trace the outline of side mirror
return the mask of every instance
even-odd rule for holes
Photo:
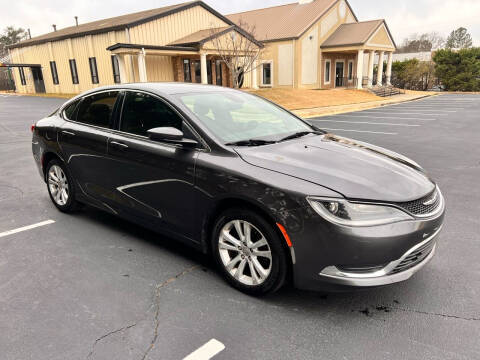
[[[193,147],[198,144],[196,140],[187,139],[183,137],[183,132],[173,127],[159,127],[153,128],[148,130],[147,133],[149,138],[154,141],[161,141],[170,142],[187,146]]]

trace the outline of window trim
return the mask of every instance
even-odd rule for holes
[[[331,82],[331,72],[332,74],[331,67],[331,59],[327,59],[325,60],[324,69],[324,84],[330,84]],[[328,73],[329,77],[327,82],[327,73],[326,68],[327,70],[327,63],[329,69]]]
[[[21,85],[25,86],[26,84],[26,80],[25,76],[24,69],[23,67],[19,67],[19,73]]]
[[[353,82],[353,74],[354,64],[354,60],[348,60],[347,71],[347,78],[348,82]],[[350,64],[352,64],[351,73],[350,70]]]
[[[97,65],[96,58],[94,57],[89,57],[89,65],[91,77],[92,84],[99,84],[99,78]]]
[[[73,84],[79,84],[78,71],[76,64],[76,60],[74,59],[69,59],[70,70]]]
[[[117,55],[111,55],[112,68],[113,78],[115,84],[121,83],[120,66],[119,64]],[[117,72],[116,70],[118,70],[118,74]]]
[[[54,61],[50,61],[50,69],[52,76],[52,81],[54,85],[58,85],[59,83],[58,73],[57,71],[56,62]]]
[[[273,74],[274,74],[273,68],[274,70],[273,61],[274,60],[263,60],[262,62],[261,60],[261,64],[260,69],[261,67],[260,86],[263,87],[273,87],[274,82],[273,78],[274,78]],[[264,64],[270,64],[270,84],[265,84],[264,81],[263,70]]]
[[[119,103],[118,116],[118,121],[114,125],[113,133],[121,135],[125,135],[144,140],[148,141],[149,143],[166,145],[177,148],[184,148],[180,144],[176,144],[171,142],[153,141],[148,138],[150,137],[131,133],[120,130],[125,100],[128,92],[138,92],[146,94],[151,96],[162,102],[171,109],[179,116],[189,129],[192,133],[198,142],[200,146],[195,148],[196,151],[205,151],[209,152],[212,150],[208,144],[198,132],[191,124],[187,117],[185,116],[179,111],[166,99],[156,94],[147,91],[135,89],[122,89],[122,101],[121,106]]]

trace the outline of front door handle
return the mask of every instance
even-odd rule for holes
[[[62,130],[61,133],[67,136],[75,136],[76,134],[72,132],[64,130]]]
[[[114,147],[121,149],[127,149],[128,147],[128,145],[120,142],[112,141],[109,143]]]

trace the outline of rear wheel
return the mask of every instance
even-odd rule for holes
[[[287,272],[287,266],[286,253],[282,245],[281,240],[271,224],[258,214],[246,209],[229,209],[220,215],[215,224],[212,237],[212,247],[216,261],[226,280],[234,287],[248,294],[259,295],[276,291],[284,284]]]
[[[48,191],[51,199],[54,204],[60,211],[65,212],[73,211],[77,208],[78,204],[75,197],[73,182],[64,163],[57,159],[53,159],[48,164],[46,170],[46,178]]]

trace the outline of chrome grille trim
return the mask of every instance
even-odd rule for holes
[[[419,199],[411,201],[398,203],[394,203],[393,205],[405,211],[411,215],[418,218],[429,217],[433,216],[439,213],[443,209],[444,199],[437,185],[434,190],[425,196]]]

